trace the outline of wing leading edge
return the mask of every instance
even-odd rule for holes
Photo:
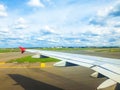
[[[64,66],[66,62],[67,64],[67,62],[82,66],[89,68],[103,75],[104,77],[105,75],[108,79],[109,77],[109,79],[102,83],[97,89],[100,89],[105,88],[118,83],[119,85],[120,83],[120,60],[118,59],[105,58],[101,57],[91,56],[86,55],[74,54],[60,52],[50,51],[37,50],[31,49],[27,49],[20,47],[21,51],[21,53],[24,53],[25,51],[27,52],[34,53],[50,57],[55,58],[62,60],[62,61],[55,64],[53,65],[56,66],[63,66],[64,63]]]

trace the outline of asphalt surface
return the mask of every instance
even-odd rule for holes
[[[4,54],[0,54],[0,90],[96,90],[97,86],[99,86],[102,82],[106,80],[106,78],[93,78],[89,76],[93,73],[95,72],[91,70],[90,69],[79,66],[71,67],[53,67],[53,64],[55,63],[46,63],[46,67],[42,68],[41,66],[40,68],[40,63],[35,63],[31,64],[27,63],[23,64],[11,63],[3,63],[4,61],[8,61],[8,60],[16,58],[23,57],[20,53],[6,53]],[[106,89],[102,89],[105,90],[114,90],[112,89],[116,86],[113,86]],[[30,54],[24,54],[24,56],[29,55]]]

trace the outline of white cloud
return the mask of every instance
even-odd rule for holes
[[[81,40],[74,40],[75,43],[81,43]]]
[[[54,28],[48,25],[45,25],[43,28],[44,30],[48,32],[55,33],[55,32]]]
[[[24,29],[28,27],[27,21],[23,18],[21,16],[19,19],[18,17],[18,21],[17,19],[14,26],[14,28],[19,29]]]
[[[5,6],[1,4],[0,5],[0,17],[4,17],[8,16],[6,10]]]
[[[104,37],[103,39],[110,41],[107,39],[107,38],[111,39],[109,38],[115,38],[118,33],[120,36],[120,2],[116,2],[116,3],[111,5],[111,6],[106,7],[106,8],[101,10],[97,13],[96,17],[95,17],[90,20],[94,22],[91,23],[90,21],[90,28],[89,26],[87,27],[91,29],[88,29],[93,33],[99,34],[101,37]],[[108,36],[106,39],[104,36]],[[112,34],[115,34],[113,37]],[[117,37],[116,40],[118,40]]]
[[[25,23],[26,23],[26,20],[24,18],[20,17],[17,21],[17,23],[22,23],[20,24]]]
[[[89,26],[87,22],[88,19],[82,20],[81,16],[82,17],[91,17],[91,15],[86,15],[86,13],[91,12],[87,9],[83,10],[87,12],[82,12],[80,5],[76,4],[62,7],[62,3],[64,3],[65,2],[61,2],[60,7],[59,5],[55,8],[53,8],[53,4],[57,4],[52,0],[27,0],[29,1],[27,4],[32,7],[38,7],[37,10],[32,13],[32,11],[28,11],[22,14],[21,9],[16,12],[15,9],[9,12],[9,17],[5,18],[0,18],[0,40],[4,43],[0,45],[3,46],[7,44],[20,45],[32,46],[34,43],[34,46],[49,46],[49,44],[61,46],[89,46],[116,45],[120,45],[119,39],[120,33],[120,19],[117,15],[117,18],[113,17],[114,16],[109,16],[109,13],[113,11],[115,12],[114,7],[113,5],[105,8],[106,9],[99,10],[103,7],[101,7],[96,11],[100,10],[95,17],[95,14],[90,21],[92,21],[93,20],[97,22],[89,23]],[[7,16],[6,9],[5,6],[0,4],[0,14],[5,12],[6,14],[2,14],[2,16]],[[45,7],[45,10],[39,9],[38,8],[41,7]],[[104,25],[102,25],[98,23],[102,23],[103,21]],[[28,10],[28,6],[27,9],[23,10],[24,11]],[[79,11],[78,13],[78,9],[80,9]],[[89,9],[93,9],[93,6],[92,8]],[[116,27],[113,26],[117,25],[116,26]],[[49,3],[54,3],[52,4]],[[21,30],[16,30],[19,29]]]
[[[120,1],[116,1],[116,2],[106,7],[104,7],[97,12],[97,16],[100,17],[104,17],[105,18],[110,16],[117,17],[115,16],[120,16]]]
[[[43,3],[39,0],[29,0],[29,2],[27,3],[29,6],[36,7],[43,7],[41,8],[45,7]]]
[[[97,14],[99,17],[106,17],[113,8],[113,6],[108,6],[110,7],[106,7],[98,11]]]
[[[57,43],[60,41],[57,39],[52,38],[47,40],[50,42]]]

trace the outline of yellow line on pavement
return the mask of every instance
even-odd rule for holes
[[[24,65],[20,66],[16,65],[12,66],[14,65],[11,66],[11,64],[7,64],[4,62],[0,62],[0,68],[47,68],[52,67],[54,66],[49,66],[48,64],[47,67],[45,63],[40,63],[40,65],[29,65],[31,66]]]
[[[5,64],[5,62],[0,62],[0,66],[1,65]]]
[[[36,66],[24,67],[25,66],[0,66],[0,68],[48,68],[53,66],[42,67],[38,66]]]

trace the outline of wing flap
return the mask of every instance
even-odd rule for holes
[[[105,81],[97,87],[97,90],[100,90],[114,85],[118,83],[110,79],[109,79]]]
[[[60,60],[71,63],[82,66],[89,68],[93,66],[92,64],[81,62],[68,59],[61,58],[57,57],[52,57],[55,58],[60,59]]]
[[[92,67],[91,69],[92,69],[98,72],[111,79],[115,81],[120,83],[120,74],[114,71],[113,72],[113,68],[114,67],[114,68],[117,68],[115,67],[114,66],[113,67],[111,67],[108,68],[108,65],[104,64],[106,65],[96,66]],[[106,69],[106,67],[107,67],[107,68]]]

